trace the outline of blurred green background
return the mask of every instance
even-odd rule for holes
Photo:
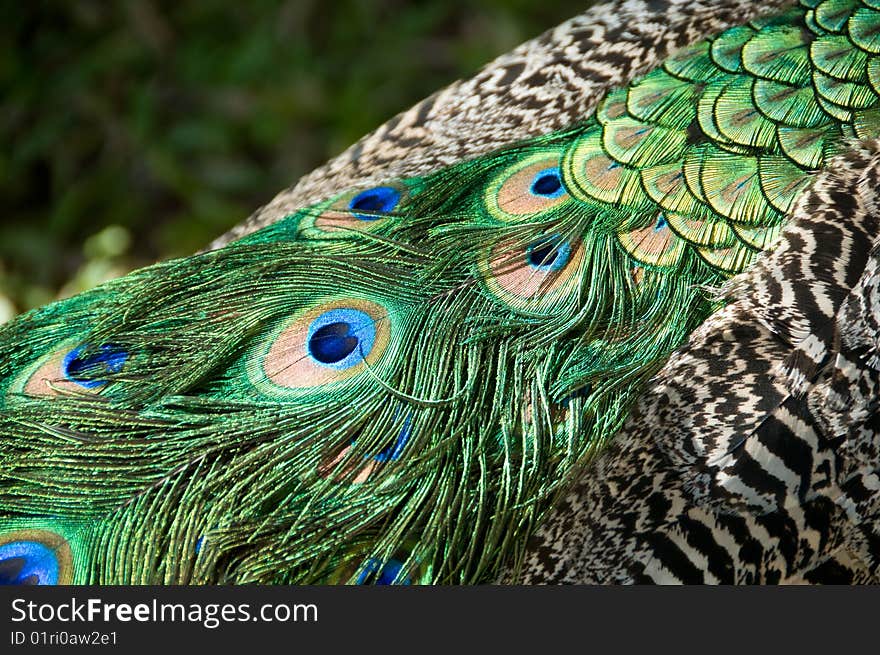
[[[0,224],[0,323],[17,313],[79,291],[153,261],[193,252],[244,218],[286,186],[398,112],[455,79],[470,74],[492,58],[581,11],[588,2],[567,0],[404,1],[392,0],[214,0],[162,2],[158,0],[71,0],[0,3],[0,141],[0,191],[4,215]]]

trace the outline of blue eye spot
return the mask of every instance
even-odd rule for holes
[[[373,582],[377,585],[389,585],[393,584],[404,564],[396,559],[392,559],[385,564]],[[361,585],[365,584],[371,575],[375,574],[380,566],[380,561],[374,558],[370,558],[365,566],[358,576],[356,584]],[[411,585],[411,580],[410,576],[406,575],[396,584],[407,585]]]
[[[320,362],[326,364],[335,364],[349,356],[359,344],[358,338],[352,334],[351,325],[343,322],[329,324],[317,329],[308,342],[311,355]]]
[[[391,186],[381,186],[362,191],[352,198],[348,208],[355,212],[355,216],[360,220],[371,221],[382,218],[382,214],[386,214],[394,209],[400,201],[401,192]],[[357,213],[359,212],[370,212],[368,213]]]
[[[373,318],[366,313],[359,310],[343,308],[331,310],[320,315],[313,321],[308,330],[307,343],[308,351],[313,360],[324,366],[338,370],[349,368],[361,362],[371,351],[375,342],[376,328]]]
[[[33,541],[16,541],[0,545],[0,585],[56,585],[59,577],[59,565],[57,556],[52,549],[41,543]]]
[[[400,431],[394,444],[385,448],[374,456],[374,460],[381,463],[388,461],[388,460],[395,461],[399,458],[403,450],[410,438],[412,431],[412,415],[408,414],[404,420]]]
[[[571,251],[568,242],[562,241],[558,234],[538,241],[528,246],[526,253],[526,259],[529,266],[536,270],[547,271],[554,271],[562,268],[569,262]]]
[[[95,352],[84,356],[85,345],[76,348],[66,354],[62,363],[62,371],[66,379],[86,388],[96,388],[106,383],[106,381],[96,377],[102,373],[116,373],[120,372],[128,358],[128,353],[118,346],[111,344],[104,344]]]
[[[536,174],[531,184],[530,191],[533,195],[550,198],[556,198],[562,196],[565,192],[561,179],[558,167],[553,167],[544,170]]]
[[[660,214],[654,227],[654,232],[658,232],[667,227],[668,226],[668,222],[664,214]]]

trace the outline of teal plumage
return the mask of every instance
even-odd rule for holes
[[[419,177],[348,191],[217,250],[149,267],[84,294],[31,312],[0,330],[0,577],[14,581],[97,583],[466,583],[493,580],[503,564],[517,560],[545,510],[572,474],[611,438],[649,377],[719,304],[710,291],[773,245],[809,176],[856,137],[878,136],[880,10],[870,2],[811,2],[682,49],[656,70],[607,96],[592,115],[572,127]]]

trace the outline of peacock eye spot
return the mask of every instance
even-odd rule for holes
[[[412,432],[412,414],[408,414],[404,420],[396,440],[394,444],[386,447],[373,457],[376,462],[383,463],[389,461],[395,461],[399,459],[404,448],[410,439]]]
[[[352,326],[344,322],[334,322],[318,328],[310,337],[308,343],[309,352],[318,361],[324,364],[335,364],[341,362],[347,357],[358,347],[359,341],[356,335],[352,334]]]
[[[0,545],[0,585],[52,585],[57,584],[59,576],[59,563],[54,551],[45,545],[35,541],[15,541]]]
[[[537,246],[528,253],[528,260],[530,265],[534,267],[551,266],[558,256],[558,253],[553,243],[546,243]]]
[[[557,236],[542,239],[530,245],[526,251],[526,260],[529,266],[535,269],[544,271],[551,270],[558,270],[567,264],[570,257],[570,247],[567,242],[563,241]]]
[[[367,563],[358,576],[356,584],[361,585],[369,583],[372,579],[373,584],[378,585],[392,585],[403,567],[403,563],[395,559],[390,560],[382,567],[380,561],[374,558],[370,558]],[[404,575],[402,579],[396,584],[411,585],[411,579],[409,575]]]
[[[309,328],[305,346],[309,355],[314,362],[320,365],[338,370],[343,370],[361,363],[370,353],[375,345],[376,335],[376,322],[368,313],[352,308],[338,308],[323,313],[313,320]]]
[[[387,186],[382,186],[365,190],[359,193],[350,200],[349,207],[358,219],[368,221],[376,220],[382,217],[381,215],[392,211],[397,205],[400,199],[400,193],[397,189]],[[357,212],[371,212],[366,214]]]
[[[85,388],[93,388],[105,385],[106,381],[96,377],[103,373],[117,373],[121,371],[128,357],[127,352],[118,346],[111,344],[104,344],[96,352],[85,354],[87,346],[79,346],[66,354],[62,363],[62,371],[66,379]]]
[[[554,167],[541,171],[534,176],[530,189],[531,193],[534,195],[543,197],[554,198],[561,196],[564,191],[558,168]]]
[[[662,230],[668,226],[668,221],[664,215],[660,214],[658,218],[654,227],[654,232],[658,232]]]

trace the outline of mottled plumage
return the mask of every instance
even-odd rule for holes
[[[691,332],[724,303],[711,292],[773,246],[814,173],[858,138],[878,136],[880,10],[867,3],[825,1],[798,6],[677,49],[660,67],[605,96],[594,112],[563,128],[415,177],[393,178],[335,193],[216,250],[146,268],[80,296],[31,312],[0,330],[0,576],[11,582],[143,583],[486,582],[521,560],[526,540],[575,471],[609,443],[650,379]]]

